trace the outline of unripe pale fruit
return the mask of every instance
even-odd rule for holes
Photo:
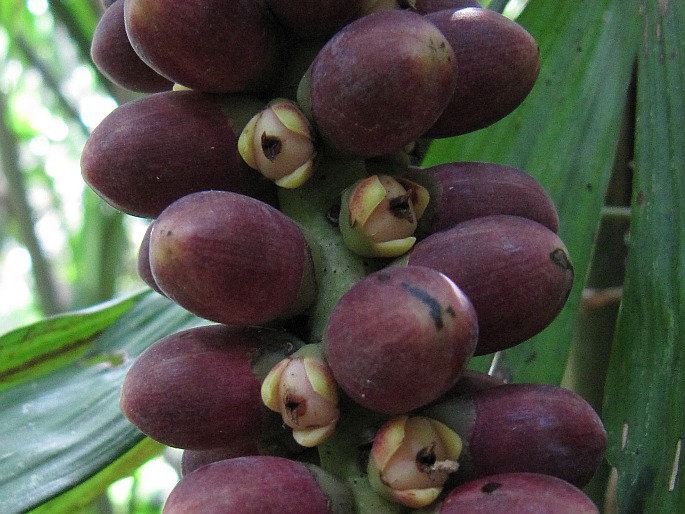
[[[508,215],[492,215],[465,221],[448,230],[436,233],[418,242],[409,254],[408,264],[429,267],[444,273],[460,287],[472,302],[478,316],[479,340],[475,355],[486,354],[511,347],[528,339],[539,332],[552,322],[565,304],[573,283],[573,270],[566,247],[557,235],[546,227],[529,219]]]
[[[126,33],[124,19],[124,0],[117,0],[106,9],[99,20],[93,35],[91,45],[91,58],[96,67],[111,81],[129,90],[144,93],[151,93],[172,90],[173,82],[160,75],[141,60],[132,47]]]
[[[598,508],[581,490],[565,481],[552,476],[532,473],[506,473],[486,477],[468,482],[452,490],[442,504],[437,514],[552,514],[599,514]]]
[[[304,80],[298,96],[301,105],[310,107],[314,123],[326,142],[341,153],[361,157],[371,157],[392,153],[412,142],[432,126],[452,96],[456,80],[454,52],[438,29],[419,14],[402,10],[392,10],[372,13],[347,25],[330,39],[318,54]]]
[[[206,465],[184,476],[171,492],[163,508],[163,514],[186,514],[193,513],[226,514],[351,514],[355,512],[353,496],[346,484],[315,466],[275,456],[248,456],[225,460]]]
[[[189,311],[203,318],[229,325],[259,325],[298,314],[311,304],[316,294],[314,267],[309,247],[300,228],[280,211],[256,199],[225,191],[205,191],[188,195],[176,201],[162,212],[156,220],[150,238],[150,264],[155,282],[167,296]]]
[[[454,49],[458,66],[458,79],[454,95],[438,120],[424,136],[431,138],[441,138],[454,136],[474,131],[486,127],[503,118],[520,105],[532,89],[537,79],[540,67],[539,51],[536,41],[525,29],[510,19],[491,10],[478,8],[468,8],[457,10],[444,10],[425,15],[427,19],[440,29]]]
[[[430,211],[430,222],[427,228],[429,233],[445,230],[459,223],[474,218],[497,214],[507,214],[527,218],[542,224],[555,233],[558,229],[558,215],[552,200],[542,186],[531,176],[515,168],[495,163],[473,162],[455,162],[430,167],[420,171],[437,182],[436,187],[431,189],[434,205]]]
[[[363,2],[362,0],[266,0],[267,5],[278,21],[286,30],[296,38],[306,40],[325,40],[334,34],[349,22],[357,14]]]
[[[128,371],[123,384],[120,403],[122,412],[143,433],[164,444],[178,448],[202,450],[225,447],[248,438],[255,439],[270,431],[280,431],[280,419],[261,406],[260,395],[261,379],[272,365],[297,349],[299,341],[275,330],[235,329],[219,325],[210,325],[178,332],[159,340],[142,353]]]
[[[589,482],[603,458],[606,446],[606,432],[598,415],[582,397],[561,387],[543,384],[507,384],[464,395],[446,396],[419,413],[443,422],[462,437],[464,445],[461,467],[454,477],[460,482],[503,472],[531,472],[553,475],[582,488]]]
[[[335,378],[342,389],[356,402],[369,409],[385,413],[404,413],[436,399],[454,385],[464,369],[475,347],[478,331],[475,313],[467,297],[445,276],[427,268],[410,266],[383,269],[368,276],[357,283],[343,295],[330,315],[324,336],[326,356]]]
[[[222,97],[191,91],[171,91],[150,95],[119,106],[98,125],[87,140],[81,156],[81,169],[84,180],[95,192],[116,209],[134,216],[154,218],[173,201],[192,192],[213,189],[217,190],[250,191],[260,187],[256,181],[258,176],[243,163],[237,151],[237,141],[244,124],[263,107],[263,103],[255,98],[243,96]]]
[[[220,0],[125,0],[125,23],[128,36],[135,51],[151,67],[174,82],[196,90],[214,93],[255,92],[264,91],[281,70],[284,59],[282,54],[283,42],[279,28],[270,17],[264,0],[235,0],[231,2]]]

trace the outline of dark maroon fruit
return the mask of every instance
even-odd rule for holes
[[[558,215],[552,199],[540,184],[531,176],[515,168],[495,163],[475,162],[455,162],[430,167],[420,171],[437,181],[437,187],[433,188],[431,200],[432,204],[430,221],[427,232],[432,233],[450,228],[459,223],[474,218],[497,214],[508,214],[527,218],[542,224],[555,233],[558,229]]]
[[[331,38],[318,54],[303,82],[301,104],[310,108],[314,123],[326,142],[341,153],[355,156],[370,157],[391,153],[414,141],[433,125],[453,94],[456,80],[454,52],[439,30],[419,14],[404,10],[377,11],[350,23]]]
[[[253,440],[281,425],[262,404],[260,392],[262,378],[274,364],[297,349],[297,341],[279,332],[254,329],[233,329],[219,325],[210,325],[174,333],[154,343],[139,356],[128,371],[123,384],[120,403],[122,412],[141,432],[166,445],[187,449],[204,450],[229,446],[245,439]]]
[[[149,241],[152,228],[154,221],[152,221],[148,226],[140,243],[137,256],[137,271],[139,276],[147,285],[160,294],[164,295],[164,294],[154,280],[150,266],[149,253]]]
[[[445,276],[428,268],[410,266],[389,268],[373,273],[357,283],[342,296],[330,315],[324,336],[326,358],[340,387],[357,403],[372,410],[387,413],[404,413],[436,399],[453,386],[463,371],[475,348],[478,332],[475,313],[467,297]]]
[[[230,325],[258,325],[302,313],[312,302],[316,293],[314,269],[309,247],[299,226],[280,211],[256,199],[225,191],[205,191],[188,195],[178,200],[165,209],[155,221],[150,238],[150,265],[155,282],[167,296],[189,311],[203,318]]]
[[[594,514],[599,514],[598,508],[581,490],[565,481],[549,475],[530,473],[506,473],[486,477],[468,482],[452,490],[441,505],[438,514]]]
[[[181,475],[184,476],[205,465],[227,459],[248,456],[254,456],[262,454],[258,442],[252,438],[248,437],[240,440],[232,441],[229,445],[218,448],[206,450],[183,450],[181,458]]]
[[[363,4],[363,0],[266,0],[267,6],[284,28],[296,38],[307,40],[325,40],[334,34],[352,20]]]
[[[429,267],[444,273],[460,287],[472,302],[478,316],[479,340],[475,355],[486,354],[511,347],[528,339],[549,325],[564,306],[573,284],[573,270],[566,247],[555,233],[539,223],[522,217],[507,215],[492,215],[465,221],[450,229],[438,232],[418,242],[409,254],[408,264]]]
[[[136,53],[151,67],[172,81],[195,90],[216,93],[254,92],[263,91],[279,73],[285,59],[282,52],[283,42],[279,28],[271,18],[264,0],[236,0],[229,2],[221,0],[125,0],[125,19],[127,34]]]
[[[347,485],[332,475],[315,466],[275,456],[248,456],[219,461],[206,465],[184,476],[171,492],[163,508],[163,514],[187,514],[191,513],[220,514],[350,514],[355,512],[354,499]]]
[[[468,394],[445,397],[419,413],[424,416],[431,417],[446,424],[461,436],[464,443],[461,466],[455,477],[461,481],[507,472],[531,472],[552,475],[567,481],[579,487],[585,486],[593,476],[603,458],[606,446],[606,433],[600,418],[590,405],[579,395],[561,387],[543,384],[506,384]]]
[[[244,124],[263,107],[263,103],[253,98],[241,96],[222,97],[191,91],[171,91],[150,95],[119,106],[98,125],[87,140],[81,156],[81,167],[84,180],[95,192],[116,209],[134,216],[154,218],[173,201],[192,192],[212,189],[238,191],[248,190],[258,175],[246,167],[238,153],[237,141]]]
[[[124,0],[117,0],[105,10],[100,19],[93,34],[91,45],[91,57],[95,65],[109,80],[122,87],[135,92],[149,93],[172,90],[173,82],[162,76],[143,62],[133,49],[126,33],[124,18]]]
[[[467,133],[486,127],[503,118],[520,105],[532,89],[537,79],[540,67],[539,51],[536,41],[526,30],[514,21],[489,9],[468,8],[454,11],[444,10],[425,15],[427,19],[440,29],[454,49],[458,66],[457,83],[454,95],[440,117],[425,135],[429,138],[443,138]]]

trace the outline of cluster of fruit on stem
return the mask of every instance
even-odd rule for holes
[[[419,509],[434,512],[597,512],[581,491],[603,458],[606,434],[594,410],[576,394],[556,386],[507,383],[466,369],[471,357],[511,348],[543,330],[562,309],[573,283],[573,267],[559,234],[555,205],[540,184],[521,170],[495,163],[457,162],[422,168],[422,153],[432,139],[457,136],[483,128],[511,113],[532,90],[541,65],[534,37],[513,21],[468,0],[239,0],[117,0],[108,2],[93,39],[92,60],[109,79],[144,96],[116,108],[92,133],[81,155],[83,178],[105,201],[126,214],[151,219],[137,257],[140,276],[153,289],[209,323],[153,342],[128,370],[121,394],[121,411],[140,431],[164,444],[183,449],[182,478],[165,503],[164,513],[217,512],[393,513]]]

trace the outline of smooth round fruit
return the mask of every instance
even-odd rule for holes
[[[436,399],[454,385],[464,369],[475,348],[478,332],[476,316],[468,298],[444,275],[428,268],[410,266],[385,269],[374,273],[361,280],[343,295],[330,315],[324,336],[326,357],[338,384],[355,401],[366,408],[386,413],[404,413]]]

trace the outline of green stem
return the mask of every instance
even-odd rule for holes
[[[343,242],[338,229],[330,220],[328,215],[339,202],[341,192],[358,180],[367,176],[366,164],[360,160],[341,161],[325,157],[318,163],[314,176],[300,188],[291,190],[283,189],[279,190],[280,209],[301,226],[312,248],[318,283],[318,298],[310,313],[308,342],[319,344],[323,342],[323,335],[329,314],[341,296],[358,280],[384,266],[384,262],[361,258],[347,249]],[[360,462],[365,446],[370,442],[381,419],[379,415],[365,410],[349,401],[345,401],[341,408],[341,419],[334,435],[318,447],[322,468],[347,482],[353,492],[359,513],[380,512],[390,514],[405,512],[403,507],[390,503],[378,495],[371,487],[366,475],[366,469]]]
[[[340,297],[355,283],[367,274],[380,268],[382,264],[373,259],[364,259],[351,252],[344,244],[337,228],[328,218],[329,211],[339,203],[340,192],[358,180],[367,176],[365,164],[360,160],[336,160],[325,157],[318,163],[314,176],[302,186],[296,189],[279,189],[280,209],[301,226],[311,247],[315,264],[318,286],[318,295],[316,303],[310,311],[309,332],[309,343],[321,343],[328,316]]]

